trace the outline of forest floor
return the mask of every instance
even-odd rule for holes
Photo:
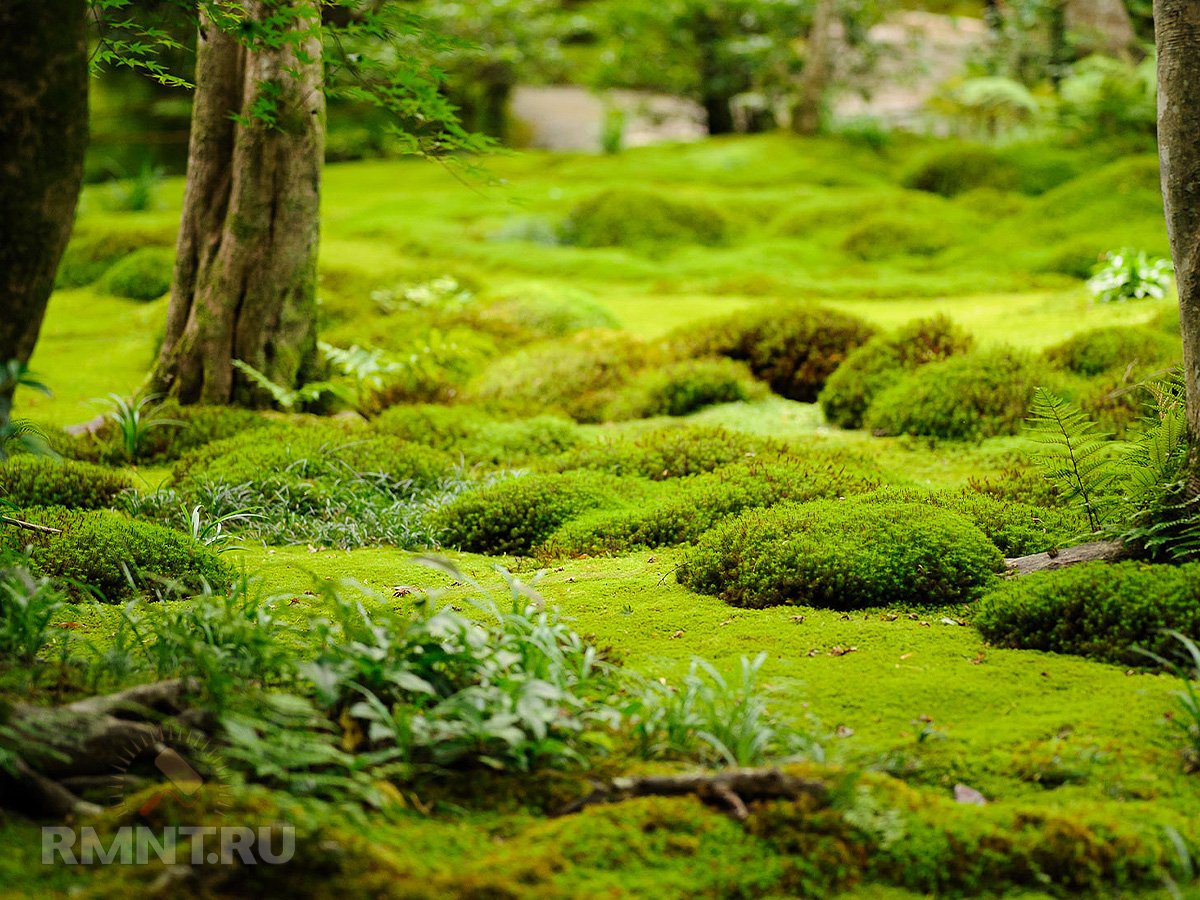
[[[1096,305],[1075,272],[1116,246],[1166,251],[1154,158],[1091,150],[1012,149],[1029,190],[980,186],[950,198],[910,189],[905,178],[940,146],[898,137],[881,147],[833,139],[802,142],[767,136],[645,148],[610,157],[532,153],[488,161],[489,181],[413,162],[367,162],[329,167],[324,204],[321,282],[324,339],[407,352],[411,335],[380,313],[371,293],[450,275],[484,301],[530,295],[601,307],[633,339],[655,339],[684,324],[793,299],[816,300],[885,328],[944,312],[987,346],[1012,345],[1034,352],[1100,325],[1137,325],[1162,316],[1162,304]],[[696,655],[727,669],[743,657],[767,653],[763,677],[775,712],[788,719],[819,719],[831,765],[870,773],[905,792],[896,803],[952,830],[977,813],[950,800],[959,783],[987,796],[985,839],[963,852],[987,857],[987,841],[1031,827],[1092,828],[1105,835],[1178,833],[1196,842],[1200,789],[1182,769],[1169,723],[1177,682],[1167,675],[1073,657],[989,647],[971,625],[971,606],[869,609],[848,613],[808,608],[738,609],[683,588],[673,576],[683,551],[666,548],[617,556],[560,560],[546,572],[538,589],[579,629],[645,677],[679,679]],[[780,874],[785,857],[830,849],[823,844],[787,851],[689,800],[645,800],[556,820],[517,810],[479,811],[448,803],[430,812],[404,808],[360,824],[333,817],[328,841],[343,843],[354,871],[328,883],[327,896],[422,896],[452,870],[480,891],[443,889],[461,896],[784,896],[804,889]],[[161,332],[166,298],[144,303],[113,297],[96,284],[56,292],[32,367],[54,390],[53,399],[22,392],[18,413],[57,426],[95,417],[97,396],[139,388]],[[816,405],[776,398],[712,407],[682,421],[863,454],[896,486],[958,487],[1027,459],[1028,447],[1019,435],[966,443],[880,437],[829,427]],[[351,578],[387,594],[398,584],[441,590],[448,603],[466,596],[449,578],[412,565],[404,551],[391,547],[248,546],[231,555],[284,602],[278,615],[301,635],[328,610],[308,589],[314,580]],[[584,249],[559,242],[556,229],[575,204],[601,191],[628,186],[714,204],[732,223],[732,238],[720,246]],[[0,896],[52,896],[114,883],[80,870],[36,864],[36,828],[21,820],[0,818]],[[156,209],[135,213],[113,211],[113,188],[94,186],[85,193],[77,234],[135,235],[151,245],[170,246],[183,186],[173,179],[159,186]],[[529,577],[541,566],[533,560],[449,553],[465,573],[500,591],[497,562]],[[82,605],[63,613],[81,633],[103,643],[115,630],[120,608]],[[849,237],[867,222],[891,229],[880,253],[864,260]],[[856,889],[864,897],[910,896],[905,886],[938,883],[914,874]],[[1083,870],[1120,849],[1116,837],[1066,865]],[[1032,896],[1061,893],[1070,880],[1044,885],[1015,879]],[[133,472],[151,489],[170,475],[167,468],[141,467]],[[656,423],[587,426],[593,436],[610,436]],[[371,868],[393,880],[387,888],[368,886]],[[954,882],[956,891],[987,892],[985,882]],[[941,236],[936,246],[905,240],[932,232]]]

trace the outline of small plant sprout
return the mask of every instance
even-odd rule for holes
[[[108,403],[110,408],[104,417],[116,425],[120,433],[124,452],[129,463],[135,462],[145,438],[151,431],[163,427],[180,427],[183,423],[178,420],[158,418],[153,416],[155,404],[162,399],[162,395],[148,395],[133,399],[127,399],[115,393],[110,393],[106,399],[99,401]]]

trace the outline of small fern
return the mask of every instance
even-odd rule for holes
[[[309,382],[294,389],[288,388],[273,381],[263,373],[240,359],[234,359],[231,364],[248,377],[251,381],[270,394],[276,404],[285,411],[292,412],[304,404],[316,402],[323,395],[330,394],[352,406],[354,405],[354,398],[344,386],[325,381]]]
[[[1082,506],[1092,532],[1099,531],[1111,509],[1112,488],[1121,476],[1120,461],[1113,455],[1111,436],[1103,432],[1075,405],[1042,388],[1038,388],[1034,396],[1026,433],[1043,448],[1036,458],[1048,478],[1062,490],[1066,501]]]

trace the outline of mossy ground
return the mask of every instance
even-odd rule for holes
[[[587,292],[635,335],[654,337],[691,322],[753,305],[812,297],[886,327],[942,312],[972,332],[983,346],[1006,343],[1039,349],[1089,327],[1147,322],[1162,309],[1153,303],[1097,306],[1081,284],[1042,265],[1057,240],[1102,251],[1126,244],[1164,253],[1166,237],[1153,191],[1122,162],[1088,164],[1094,170],[1037,198],[1008,197],[1003,216],[978,212],[978,199],[919,196],[896,185],[926,146],[899,138],[882,152],[837,142],[765,137],[642,150],[606,158],[530,154],[488,161],[503,184],[467,190],[439,167],[417,163],[367,163],[329,167],[324,205],[321,290],[327,304],[367,317],[371,290],[448,273],[500,297],[529,286]],[[920,816],[958,826],[975,810],[938,805],[962,782],[989,796],[988,823],[1036,813],[1087,822],[1171,824],[1197,845],[1200,789],[1182,770],[1171,726],[1173,678],[1068,657],[987,647],[971,624],[970,606],[835,612],[795,607],[743,611],[680,587],[673,576],[682,551],[666,549],[611,558],[562,560],[546,571],[539,589],[600,646],[613,648],[629,667],[649,676],[679,677],[696,654],[726,666],[763,651],[773,709],[797,720],[812,714],[824,724],[826,749],[835,765],[870,769],[907,782],[904,804],[932,804]],[[347,855],[355,876],[323,888],[347,897],[410,889],[411,896],[789,896],[804,887],[781,836],[752,833],[689,800],[642,801],[563,820],[441,806],[430,817],[410,811],[372,817],[366,824],[328,821],[330,832],[357,833],[372,845]],[[166,302],[134,303],[85,287],[55,294],[33,367],[57,392],[52,400],[23,391],[17,414],[56,425],[84,421],[98,412],[89,399],[138,387],[153,356]],[[687,421],[854,450],[871,458],[890,484],[949,487],[999,473],[1026,452],[1020,437],[957,445],[840,431],[826,426],[816,405],[773,399],[709,408]],[[665,250],[584,249],[509,237],[559,223],[570,207],[604,189],[642,183],[720,207],[732,224],[726,245]],[[465,591],[393,549],[247,548],[226,557],[262,579],[300,643],[325,608],[308,590],[314,578],[356,579],[390,597],[396,585],[438,588],[451,603]],[[857,260],[840,249],[846,235],[867,209],[956,224],[957,244],[932,256]],[[0,816],[0,894],[54,896],[92,883],[95,873],[40,866],[35,827]],[[80,228],[154,230],[172,226],[183,185],[172,180],[159,191],[164,207],[137,215],[105,213],[99,195],[85,199]],[[120,611],[82,605],[61,612],[80,632],[103,645]],[[532,576],[531,561],[451,554],[467,574],[498,588],[497,562]],[[885,884],[856,886],[857,896],[887,898],[931,891],[929,880],[905,882],[871,869]],[[142,467],[135,476],[150,488],[162,483],[166,469]],[[1057,212],[1070,219],[1069,233],[1055,233]],[[654,421],[620,425],[623,431],[654,427]],[[987,880],[951,889],[987,891]],[[411,594],[383,602],[412,603]]]

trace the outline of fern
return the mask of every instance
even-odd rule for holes
[[[273,381],[267,376],[244,361],[234,359],[232,365],[247,376],[252,381],[270,394],[277,405],[285,411],[291,412],[303,404],[318,401],[324,394],[329,394],[353,406],[355,402],[353,397],[344,386],[324,381],[308,382],[295,389],[288,388]]]
[[[1137,511],[1126,528],[1116,533],[1119,539],[1140,545],[1153,557],[1167,556],[1175,560],[1200,555],[1200,498],[1189,496],[1186,481],[1189,447],[1187,437],[1185,388],[1181,373],[1176,370],[1157,380],[1146,382],[1143,386],[1151,393],[1153,400],[1140,437],[1124,459],[1127,491]]]
[[[1085,512],[1092,533],[1099,531],[1109,511],[1112,488],[1121,476],[1120,461],[1113,455],[1111,436],[1103,432],[1075,405],[1042,388],[1038,388],[1034,396],[1030,419],[1027,424],[1027,434],[1043,448],[1036,458],[1048,479],[1058,486],[1068,503],[1077,503]]]

